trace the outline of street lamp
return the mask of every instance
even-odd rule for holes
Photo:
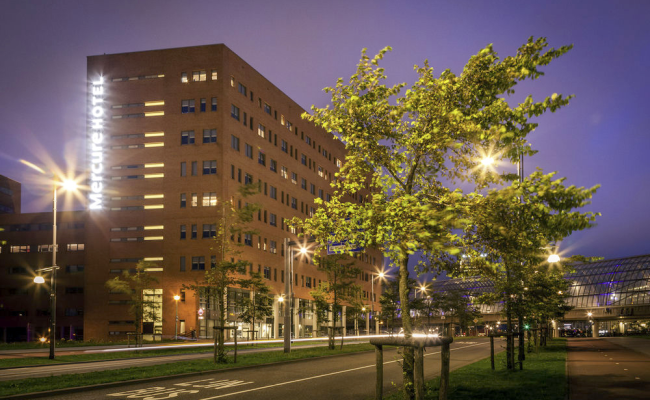
[[[56,317],[56,272],[59,268],[56,263],[57,243],[57,190],[59,186],[65,190],[72,191],[76,190],[77,186],[76,182],[72,180],[67,180],[57,181],[56,178],[53,182],[53,229],[52,252],[52,266],[39,269],[35,272],[51,272],[50,295],[50,350],[49,359],[55,359]],[[25,160],[20,160],[23,164],[44,174],[46,172],[39,167]],[[44,283],[44,278],[39,275],[34,278],[34,283]]]
[[[179,322],[178,313],[178,301],[180,300],[180,296],[178,295],[172,296],[176,303],[176,307],[175,326],[175,340],[178,340],[178,320]]]
[[[374,293],[374,285],[375,275],[373,272],[371,275],[371,316],[369,319],[373,317],[374,317],[374,304],[375,300]],[[378,278],[382,278],[383,279],[385,275],[384,272],[379,272],[377,275]],[[379,334],[379,327],[377,323],[376,326],[376,334]],[[367,333],[370,334],[370,328]],[[369,325],[372,326],[372,324]]]
[[[293,313],[293,305],[294,301],[293,294],[293,282],[294,246],[300,245],[299,254],[304,255],[308,254],[307,244],[315,243],[315,241],[308,241],[304,243],[300,243],[292,241],[288,238],[284,238],[285,258],[285,293],[288,297],[288,301],[284,302],[284,298],[281,297],[285,307],[284,320],[284,329],[283,333],[284,343],[284,353],[290,353],[291,349],[291,336]]]

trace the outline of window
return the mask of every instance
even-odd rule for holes
[[[239,138],[233,135],[231,135],[231,146],[234,150],[238,151],[240,150],[239,145]]]
[[[192,76],[192,81],[195,82],[202,81],[206,81],[206,71],[193,71]]]
[[[193,99],[190,99],[186,100],[182,100],[181,114],[182,113],[194,113],[195,111],[195,100]]]
[[[270,115],[271,115],[271,108],[269,104],[265,103],[264,104],[264,112],[265,112]]]
[[[324,193],[322,189],[319,189],[318,191],[318,195],[321,200],[324,199]]]
[[[181,170],[180,174],[182,178],[186,176],[186,162],[181,162],[180,168]]]
[[[195,134],[193,130],[191,131],[182,131],[181,134],[181,145],[195,144]]]
[[[270,188],[269,193],[269,197],[270,197],[277,200],[277,188],[271,185]]]
[[[271,240],[270,243],[270,252],[273,254],[277,254],[277,242],[273,240]]]
[[[270,161],[270,170],[274,172],[277,172],[277,161],[272,159]]]
[[[232,77],[231,75],[230,80],[231,87],[234,87],[235,85],[235,80],[233,76]]]
[[[186,239],[186,225],[180,225],[180,239],[182,240]]]
[[[282,140],[281,141],[281,150],[286,153],[288,152],[288,146],[286,141]]]
[[[196,161],[192,161],[191,164],[191,172],[192,176],[197,176],[198,174],[198,162]]]
[[[207,175],[216,174],[217,172],[217,164],[216,160],[212,160],[208,161],[203,161],[203,175]]]
[[[192,257],[192,264],[191,269],[194,270],[205,270],[205,257],[203,256],[200,256],[196,257]]]
[[[245,144],[245,153],[246,157],[250,158],[251,160],[253,157],[253,150],[251,145],[247,144]]]
[[[305,286],[309,288],[313,287],[312,286],[312,278],[308,276],[307,276],[305,280]]]
[[[211,80],[216,81],[218,76],[217,72],[218,71],[213,69],[212,71],[211,69]]]
[[[270,217],[269,224],[273,226],[277,226],[277,215],[272,213],[270,213]]]
[[[321,177],[323,177],[323,168],[320,166],[318,166],[318,175]]]
[[[180,256],[180,260],[179,264],[180,268],[180,271],[183,272],[186,270],[186,260],[185,256]]]
[[[284,115],[281,115],[281,119],[280,121],[281,125],[285,125],[285,122]]]
[[[287,120],[286,122],[286,126],[289,131],[293,130],[292,129],[292,123]]]
[[[211,111],[217,111],[217,99],[216,97],[212,97],[211,100]]]
[[[29,245],[15,245],[10,247],[10,253],[29,253],[31,250],[31,246]]]
[[[265,155],[261,150],[258,155],[258,163],[264,166],[266,165],[266,157]]]
[[[238,89],[239,93],[240,93],[245,96],[247,95],[247,87],[240,83],[238,85]]]
[[[231,105],[231,117],[237,120],[238,122],[240,119],[240,112],[239,108],[233,105]]]
[[[65,272],[68,273],[75,273],[84,272],[85,266],[83,265],[67,265],[65,269]]]
[[[306,167],[307,163],[307,158],[305,154],[301,154],[301,164],[305,165]]]
[[[247,126],[247,121],[248,119],[247,114],[245,111],[243,114],[243,125],[246,126]]]
[[[198,197],[197,193],[192,193],[191,196],[191,206],[193,207],[197,207],[198,205]]]
[[[205,98],[201,98],[200,101],[200,112],[205,112],[206,110],[206,100]]]
[[[291,208],[298,210],[297,209],[297,199],[292,197],[291,202]]]
[[[311,139],[308,135],[307,137],[306,135],[305,140],[308,145],[311,145],[312,143]]]
[[[216,129],[204,129],[203,132],[203,143],[216,143],[217,141],[217,134]]]
[[[306,190],[307,186],[307,182],[305,178],[301,178],[301,188],[305,190]]]
[[[66,250],[69,251],[84,251],[85,244],[67,244]]]
[[[288,177],[288,171],[287,167],[283,166],[282,165],[280,172],[281,177],[285,179],[289,178]]]
[[[264,278],[270,280],[271,278],[271,268],[266,266],[265,266],[263,270],[263,274]]]
[[[315,195],[315,186],[314,184],[310,184],[310,193],[313,195]]]
[[[264,125],[260,124],[258,124],[258,135],[263,138],[265,138],[266,132],[266,127]]]
[[[291,175],[291,180],[293,184],[297,184],[297,181],[298,177],[296,173],[292,172]]]
[[[203,231],[202,238],[211,238],[216,237],[216,224],[203,224]]]
[[[197,224],[192,224],[191,227],[191,239],[197,239]]]
[[[188,83],[188,77],[186,72],[182,72],[181,75],[181,82],[184,83]]]
[[[244,184],[249,184],[253,183],[253,178],[251,174],[245,173],[244,180]]]
[[[180,208],[186,208],[186,195],[185,193],[181,193],[180,196]]]
[[[207,207],[212,206],[216,206],[217,204],[217,199],[216,192],[205,192],[203,193],[202,202],[202,206]]]
[[[253,240],[252,238],[252,234],[249,233],[245,233],[244,236],[244,244],[252,247]]]
[[[335,162],[336,166],[340,168],[342,164],[340,159],[335,158]]]

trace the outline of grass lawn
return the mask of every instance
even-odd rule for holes
[[[6,396],[98,384],[188,373],[209,371],[273,363],[285,361],[335,355],[364,351],[374,351],[374,346],[367,344],[352,344],[344,346],[341,351],[338,346],[335,350],[329,350],[325,347],[302,349],[294,349],[288,355],[281,352],[272,352],[245,354],[238,355],[237,363],[215,364],[211,359],[201,359],[153,366],[101,371],[79,374],[73,374],[49,377],[34,378],[12,381],[0,381],[0,396]]]
[[[490,358],[485,359],[451,372],[450,377],[448,396],[448,400],[523,400],[564,400],[567,394],[566,361],[566,339],[548,340],[548,345],[544,348],[540,347],[539,352],[526,353],[526,359],[524,363],[524,370],[509,371],[505,370],[505,352],[498,353],[495,357],[495,370],[491,371]],[[431,381],[427,382],[426,399],[438,400],[439,377]],[[400,392],[386,398],[392,400],[403,399]]]

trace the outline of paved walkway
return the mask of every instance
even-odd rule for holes
[[[567,370],[569,378],[569,400],[604,400],[641,399],[646,400],[650,398],[650,355],[634,350],[635,341],[619,342],[602,338],[576,338],[568,340]],[[644,339],[636,339],[639,346],[647,344]]]

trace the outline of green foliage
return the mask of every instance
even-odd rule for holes
[[[322,318],[318,321],[323,321],[327,319],[327,312],[331,311],[333,316],[331,322],[331,328],[328,333],[329,339],[329,348],[334,350],[334,337],[338,314],[342,311],[342,303],[346,302],[349,304],[354,303],[355,297],[355,293],[359,292],[360,288],[355,282],[356,277],[361,273],[360,269],[354,266],[354,261],[345,262],[345,257],[341,255],[332,255],[328,256],[316,256],[315,261],[318,270],[326,275],[326,281],[320,283],[318,287],[310,293],[315,302],[317,318]]]
[[[501,184],[513,179],[513,175],[499,175],[480,169],[480,156],[488,152],[497,160],[517,161],[521,155],[533,155],[536,151],[527,145],[527,137],[538,125],[529,120],[548,111],[553,112],[568,104],[570,98],[555,93],[539,102],[529,96],[520,104],[512,107],[504,98],[513,93],[518,82],[543,76],[541,68],[570,50],[571,46],[547,50],[546,38],[530,39],[514,55],[501,60],[490,44],[470,58],[459,76],[446,69],[437,78],[426,60],[422,66],[415,66],[416,80],[407,90],[405,82],[387,87],[385,71],[379,65],[389,46],[371,59],[364,49],[356,71],[347,83],[340,77],[335,86],[324,89],[331,94],[331,106],[323,108],[312,107],[313,115],[303,114],[304,118],[329,131],[346,145],[346,160],[332,185],[335,191],[330,202],[315,201],[322,205],[310,219],[292,221],[321,242],[347,240],[350,246],[378,247],[399,269],[399,289],[405,338],[412,336],[412,324],[408,307],[408,260],[415,251],[422,251],[429,262],[419,264],[420,271],[432,271],[450,264],[445,262],[471,247],[454,229],[464,229],[467,233],[483,222],[473,218],[473,212],[488,213],[480,195],[468,195],[445,185],[465,180],[480,189],[490,184]],[[535,193],[545,199],[546,206],[533,202],[539,216],[572,202],[572,197],[559,195],[540,175]],[[576,226],[588,227],[579,217],[565,224],[559,217],[547,220],[553,233],[547,240],[568,234]],[[411,356],[405,351],[405,386],[410,387],[413,373]]]
[[[250,324],[254,327],[256,322],[273,314],[272,304],[273,300],[270,287],[266,284],[264,279],[259,272],[254,272],[249,279],[239,279],[238,284],[242,289],[246,289],[250,291],[252,296],[248,297],[244,296],[241,300],[242,313],[238,317],[244,322]]]
[[[192,284],[183,284],[184,288],[194,291],[196,295],[211,299],[211,304],[216,304],[219,328],[226,326],[226,316],[228,300],[228,287],[238,286],[241,282],[241,275],[245,274],[248,262],[242,259],[236,260],[242,253],[241,249],[242,245],[241,240],[242,235],[258,233],[247,226],[253,219],[254,215],[260,208],[259,204],[246,202],[247,198],[258,193],[257,185],[251,184],[240,187],[237,197],[227,201],[220,200],[221,207],[218,212],[216,224],[217,230],[211,250],[216,251],[217,259],[205,272],[202,280],[197,280]],[[215,350],[214,360],[218,363],[223,363],[227,362],[225,347],[225,335],[218,335]]]
[[[460,290],[453,290],[435,294],[432,298],[432,302],[436,307],[445,313],[446,320],[445,322],[450,324],[451,331],[449,335],[453,335],[453,329],[454,323],[458,323],[460,327],[461,332],[465,332],[469,326],[474,325],[473,320],[481,317],[481,313],[474,305],[471,292]]]
[[[142,334],[142,323],[144,320],[156,322],[159,318],[158,313],[160,304],[145,297],[143,293],[146,289],[153,289],[155,285],[159,283],[158,279],[147,271],[148,268],[155,267],[153,263],[140,260],[137,264],[134,273],[130,273],[129,270],[124,270],[122,275],[109,280],[104,284],[111,292],[123,294],[129,296],[129,302],[130,304],[129,313],[134,316],[134,323],[135,333]]]

